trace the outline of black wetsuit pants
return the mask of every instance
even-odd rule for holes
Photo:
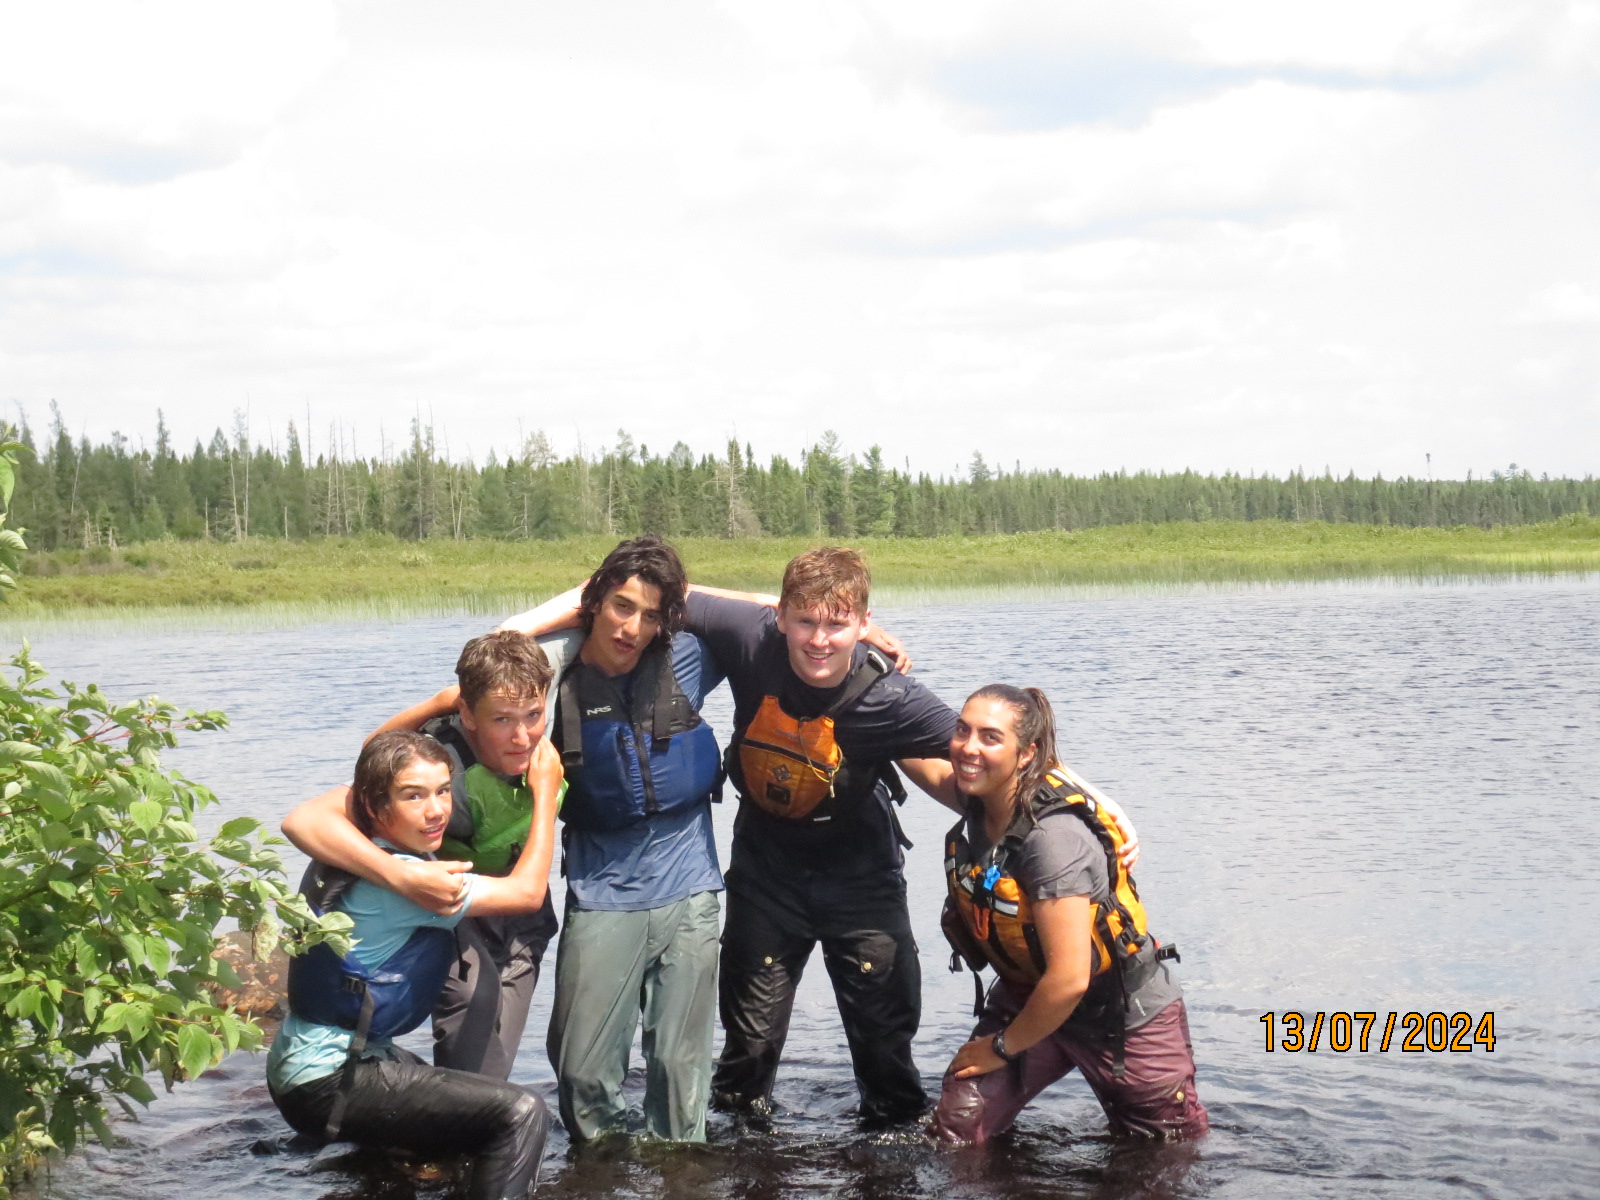
[[[477,1075],[429,1066],[403,1051],[401,1061],[368,1059],[355,1064],[339,1135],[340,1140],[432,1156],[471,1156],[472,1164],[468,1194],[469,1200],[524,1200],[535,1185],[549,1123],[548,1109],[540,1098],[515,1085]],[[282,1115],[298,1132],[321,1140],[344,1074],[343,1070],[272,1095]]]
[[[860,928],[840,926],[838,913],[823,914],[809,927],[791,910],[780,923],[766,906],[730,888],[720,959],[719,1004],[726,1040],[712,1080],[712,1102],[717,1109],[761,1115],[771,1112],[771,1092],[789,1027],[795,991],[814,946],[820,941],[846,1036],[860,1098],[860,1117],[867,1124],[885,1124],[916,1117],[928,1103],[910,1048],[920,1020],[921,985],[920,966],[903,893],[887,895],[860,914]]]

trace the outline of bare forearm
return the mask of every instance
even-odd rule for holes
[[[916,786],[943,805],[958,813],[965,813],[965,806],[955,786],[953,769],[948,761],[943,759],[904,759],[896,762],[900,769]]]
[[[281,829],[290,842],[308,856],[320,862],[346,870],[370,881],[394,889],[398,882],[395,859],[376,845],[352,823],[348,814],[349,786],[340,786],[300,805],[284,819]]]
[[[502,878],[484,877],[479,880],[472,911],[487,915],[533,911],[542,906],[546,898],[555,842],[555,821],[560,801],[562,781],[559,756],[547,740],[541,740],[528,774],[532,799],[532,813],[528,837],[510,873]]]
[[[446,715],[454,709],[460,694],[459,686],[451,684],[433,696],[391,717],[373,731],[368,740],[382,733],[396,730],[415,731],[434,718]]]
[[[548,600],[539,606],[509,618],[501,624],[500,629],[513,630],[535,636],[541,636],[567,629],[576,628],[579,624],[579,607],[582,591],[582,584]]]
[[[1015,1053],[1025,1050],[1046,1038],[1072,1015],[1086,991],[1087,981],[1068,978],[1053,978],[1048,972],[1033,991],[1022,1009],[1005,1030],[1007,1052]]]

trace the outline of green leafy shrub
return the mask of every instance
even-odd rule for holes
[[[233,1049],[260,1045],[261,1031],[249,1019],[217,1004],[207,985],[236,985],[237,975],[212,955],[218,924],[230,918],[254,933],[257,953],[265,958],[285,935],[292,950],[322,939],[348,949],[348,919],[340,915],[318,921],[285,881],[281,859],[252,817],[234,817],[204,842],[193,825],[198,810],[216,802],[213,793],[161,764],[160,752],[175,745],[179,732],[218,729],[227,723],[221,712],[183,712],[152,697],[119,704],[92,685],[51,684],[25,644],[0,674],[0,1198],[43,1151],[71,1149],[86,1130],[110,1143],[106,1104],[151,1101],[150,1072],[168,1085],[197,1077]],[[11,584],[25,546],[18,532],[0,527],[0,589]],[[0,435],[0,503],[9,503],[17,444]]]

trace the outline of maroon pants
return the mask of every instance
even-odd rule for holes
[[[944,1141],[981,1143],[1009,1129],[1022,1108],[1049,1085],[1077,1067],[1092,1088],[1105,1111],[1113,1133],[1171,1140],[1200,1136],[1209,1128],[1207,1115],[1195,1092],[1195,1075],[1185,1006],[1178,998],[1143,1026],[1126,1034],[1123,1078],[1115,1077],[1113,1048],[1104,1038],[1067,1024],[1020,1055],[1017,1061],[985,1075],[958,1080],[947,1074],[933,1120],[932,1133]],[[1026,998],[1000,981],[991,990],[973,1037],[992,1035],[1011,1022]]]

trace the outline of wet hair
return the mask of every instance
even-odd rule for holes
[[[972,693],[968,700],[982,698],[998,700],[1013,711],[1013,731],[1022,749],[1033,747],[1035,751],[1033,759],[1019,774],[1014,800],[1032,815],[1031,800],[1043,784],[1048,771],[1057,761],[1055,722],[1051,705],[1042,690],[1033,687],[1019,688],[1006,684],[995,683],[985,686]]]
[[[351,786],[351,806],[354,823],[368,837],[374,836],[380,821],[391,803],[390,790],[397,775],[419,760],[451,766],[452,761],[447,748],[431,737],[411,731],[397,730],[378,734],[365,744],[357,761]]]
[[[658,535],[646,534],[622,542],[610,552],[584,586],[579,603],[580,624],[586,636],[592,631],[596,615],[609,593],[635,576],[659,591],[660,635],[665,641],[683,627],[685,619],[685,601],[688,585],[685,569],[675,549]]]
[[[780,606],[799,610],[819,608],[836,615],[850,613],[863,619],[869,610],[870,574],[860,554],[854,550],[841,547],[822,547],[802,553],[791,560],[785,570],[780,591]]]
[[[456,665],[456,674],[462,698],[471,709],[487,695],[501,694],[518,698],[544,696],[553,676],[551,663],[532,635],[512,630],[497,630],[466,642]]]

